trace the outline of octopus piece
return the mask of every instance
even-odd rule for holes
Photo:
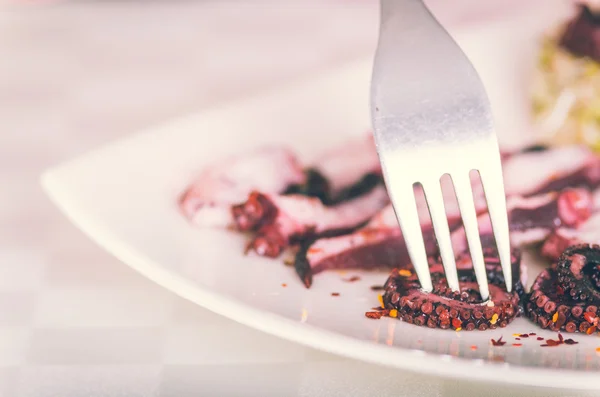
[[[544,242],[540,251],[543,256],[554,261],[558,260],[564,251],[571,246],[583,244],[600,244],[600,212],[595,212],[588,220],[580,225],[576,228],[566,227],[561,227],[552,232]]]
[[[289,150],[283,147],[265,146],[245,154],[227,157],[208,166],[191,186],[183,195],[180,201],[180,206],[185,216],[198,226],[216,226],[225,227],[230,226],[232,221],[230,207],[244,201],[252,191],[256,190],[270,194],[282,193],[291,185],[304,184],[306,180],[305,173],[295,155]]]
[[[367,225],[353,233],[341,236],[319,239],[306,246],[297,253],[295,263],[297,272],[308,287],[312,282],[312,275],[330,269],[353,268],[367,269],[401,267],[409,263],[410,258],[392,206],[389,205],[372,219]],[[562,226],[576,227],[589,218],[593,202],[591,194],[585,189],[568,189],[560,193],[552,192],[528,198],[513,196],[508,199],[510,236],[514,247],[520,247],[543,241],[555,229]],[[429,215],[419,214],[427,255],[434,258],[438,253],[437,244]],[[449,218],[454,252],[459,254],[469,251],[465,231],[460,223],[460,211],[455,222]],[[480,236],[484,247],[495,247],[491,222],[488,214],[484,213],[478,217]]]
[[[310,168],[306,171],[306,183],[299,185],[290,185],[283,194],[288,195],[293,194],[319,198],[324,205],[331,206],[353,199],[369,192],[377,186],[383,185],[383,178],[381,174],[369,172],[350,185],[344,187],[334,192],[330,186],[330,180],[326,179],[318,170]]]
[[[512,156],[504,161],[503,167],[506,196],[514,195],[528,197],[544,193],[563,190],[567,188],[583,187],[593,191],[600,185],[600,158],[584,146],[565,146],[539,151],[530,151]]]
[[[515,247],[522,247],[543,241],[557,229],[563,227],[577,227],[587,221],[591,214],[593,206],[592,196],[587,189],[567,189],[559,193],[553,192],[526,198],[515,196],[507,198],[507,205],[511,245]],[[478,217],[479,231],[483,246],[494,246],[493,231],[489,215],[485,213]],[[465,252],[468,248],[465,229],[461,227],[452,232],[453,249],[457,252]]]
[[[352,197],[352,187],[358,184],[365,183],[364,179],[367,178],[367,182],[382,181],[381,174],[382,176],[381,166],[374,141],[372,133],[368,133],[360,137],[352,139],[341,145],[326,151],[318,156],[318,160],[311,165],[310,169],[319,174],[322,180],[327,181],[326,186],[326,195],[332,202],[339,202]]]
[[[366,222],[389,203],[389,198],[384,187],[380,186],[366,194],[338,205],[327,207],[317,198],[295,195],[272,195],[255,192],[251,193],[248,199],[243,204],[235,205],[231,209],[237,230],[242,231],[254,231],[255,235],[248,247],[263,256],[276,257],[291,243],[308,239],[313,239],[320,236],[330,236],[350,232]]]
[[[377,214],[363,227],[352,233],[340,236],[319,239],[306,243],[297,254],[295,260],[296,271],[307,287],[311,287],[313,275],[326,270],[355,268],[366,269],[391,268],[407,264],[411,261],[393,208],[390,204]],[[421,221],[426,249],[429,254],[433,256],[437,255],[438,249],[431,223],[430,218],[422,218]]]
[[[442,265],[438,263],[429,267],[433,285],[433,291],[429,293],[423,291],[416,275],[410,265],[400,270],[394,269],[384,286],[383,303],[387,310],[397,310],[399,319],[412,324],[434,328],[462,330],[484,330],[507,326],[519,313],[519,302],[524,289],[520,279],[521,271],[519,252],[513,252],[511,259],[515,281],[512,292],[507,292],[497,253],[494,249],[484,249],[484,255],[490,291],[490,300],[486,302],[482,300],[469,255],[462,255],[456,260],[461,291],[453,291],[448,288]]]
[[[549,268],[544,270],[536,279],[526,300],[525,307],[526,316],[543,328],[547,328],[553,331],[580,332],[590,334],[597,332],[598,328],[598,320],[597,313],[600,302],[600,246],[586,244],[569,247],[561,256],[558,262]]]
[[[574,55],[580,57],[587,57],[596,61],[600,61],[600,11],[597,4],[592,4],[588,2],[588,4],[580,4],[580,12],[567,26],[560,40],[560,45]]]

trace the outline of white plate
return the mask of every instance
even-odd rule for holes
[[[242,255],[245,240],[242,236],[224,231],[194,229],[179,213],[176,203],[179,194],[205,164],[224,155],[269,142],[292,144],[307,160],[318,148],[343,142],[350,134],[362,134],[369,127],[368,94],[370,63],[367,59],[255,98],[202,113],[112,144],[46,172],[43,177],[43,184],[49,195],[68,217],[99,244],[142,274],[176,293],[209,309],[247,325],[281,337],[321,349],[364,360],[437,375],[557,387],[596,388],[600,360],[594,351],[600,339],[575,334],[580,345],[542,348],[537,340],[522,340],[523,347],[492,347],[488,340],[502,336],[511,343],[513,333],[534,332],[547,337],[557,337],[520,318],[507,328],[484,332],[455,332],[417,327],[393,319],[369,320],[363,314],[377,303],[376,294],[368,287],[385,282],[386,274],[349,271],[347,275],[358,274],[363,279],[355,283],[342,282],[340,274],[334,272],[319,274],[310,290],[304,288],[292,269],[280,261]],[[520,57],[532,43],[532,29],[519,30],[519,26],[531,26],[506,20],[466,30],[457,36],[483,76],[493,101],[504,143],[515,144],[523,132],[524,114],[518,106],[523,97],[516,79],[517,67],[525,58]],[[331,292],[339,292],[342,296],[332,297]]]

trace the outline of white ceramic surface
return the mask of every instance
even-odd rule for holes
[[[421,328],[390,319],[368,320],[363,313],[376,304],[376,294],[368,287],[385,281],[386,273],[347,272],[361,276],[361,282],[344,283],[340,274],[334,272],[317,275],[313,288],[305,290],[292,270],[280,261],[243,256],[244,237],[224,231],[194,229],[178,212],[176,201],[179,194],[204,164],[233,151],[243,151],[259,144],[277,142],[292,145],[308,161],[315,148],[341,143],[350,135],[363,133],[369,126],[367,99],[370,64],[367,59],[250,99],[218,108],[168,124],[107,146],[46,172],[42,180],[46,191],[69,218],[98,243],[126,263],[156,282],[190,300],[242,323],[282,337],[321,349],[364,360],[417,371],[461,378],[574,388],[596,388],[600,360],[594,352],[598,338],[575,335],[580,345],[542,348],[536,340],[523,341],[523,347],[490,347],[489,339],[501,336],[510,341],[513,333],[533,332],[549,337],[556,337],[519,318],[506,329],[484,332],[454,332]],[[532,44],[532,25],[520,32],[514,19],[508,30],[506,21],[469,31],[456,36],[478,68],[490,93],[497,118],[504,120],[517,113],[522,99],[521,85],[509,84],[517,74],[500,77],[508,65],[518,65],[524,58],[506,44],[518,41],[522,51]],[[526,112],[499,126],[504,146],[517,144],[524,136]],[[512,73],[523,71],[518,67],[512,67]],[[330,292],[340,292],[340,297],[332,297]]]

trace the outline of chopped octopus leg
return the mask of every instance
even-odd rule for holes
[[[587,221],[575,228],[567,227],[561,227],[553,231],[544,242],[541,248],[541,254],[548,259],[556,261],[568,247],[583,244],[600,244],[600,212],[595,212]]]
[[[388,268],[405,265],[411,261],[391,203],[371,219],[368,224],[352,233],[335,237],[321,238],[307,244],[297,253],[295,261],[296,271],[308,288],[312,282],[312,275],[330,269],[355,268],[367,269]],[[422,217],[421,221],[426,249],[429,255],[437,255],[437,245],[429,218]]]
[[[592,196],[587,189],[567,189],[559,193],[553,192],[525,198],[516,196],[508,197],[507,204],[511,244],[514,247],[520,247],[544,241],[552,232],[561,227],[576,227],[582,224],[590,217],[593,206]],[[494,246],[492,227],[489,216],[486,212],[478,218],[479,230],[483,245]],[[452,233],[453,246],[456,252],[462,252],[468,249],[464,228],[461,227]]]
[[[525,304],[525,313],[532,321],[541,327],[556,331],[563,330],[567,332],[596,333],[598,329],[598,319],[597,314],[600,303],[600,246],[584,244],[568,248],[561,256],[557,263],[541,272],[534,283]]]
[[[519,302],[523,289],[520,279],[521,270],[519,253],[515,251],[511,258],[515,280],[512,292],[507,292],[497,254],[494,249],[484,249],[484,255],[490,290],[490,301],[483,303],[469,256],[464,254],[458,258],[457,265],[461,290],[456,292],[449,289],[444,275],[443,266],[439,263],[430,267],[434,288],[431,293],[424,292],[411,265],[399,270],[394,269],[384,286],[383,302],[386,309],[398,311],[397,318],[409,323],[432,328],[472,330],[483,330],[506,326],[519,314]]]
[[[560,191],[566,188],[584,187],[593,190],[600,185],[600,158],[587,148],[583,146],[566,146],[540,151],[531,151],[514,155],[506,159],[503,164],[504,183],[507,196],[515,195],[527,197],[554,191]]]
[[[367,194],[335,206],[325,207],[319,199],[296,195],[270,195],[257,192],[252,192],[245,203],[231,207],[236,226],[239,231],[254,231],[256,234],[248,246],[262,256],[277,257],[291,243],[320,236],[328,236],[350,232],[366,222],[389,203],[389,199],[384,187],[379,186]]]
[[[291,151],[283,147],[265,146],[245,154],[231,156],[220,160],[207,167],[183,195],[180,201],[180,206],[185,216],[195,224],[201,226],[214,226],[226,227],[231,225],[232,220],[230,210],[231,205],[243,202],[253,190],[274,194],[283,192],[291,185],[305,183],[305,174],[298,160]]]

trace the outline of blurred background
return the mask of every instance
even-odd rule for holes
[[[418,396],[495,395],[481,385],[468,385],[414,375],[351,361],[288,343],[241,326],[201,309],[152,284],[105,253],[75,229],[49,202],[39,187],[38,178],[42,170],[97,146],[171,118],[191,113],[221,102],[248,95],[289,80],[370,55],[374,51],[378,25],[378,2],[374,0],[104,1],[0,0],[0,396],[127,396],[258,395],[262,396],[313,395],[405,395]],[[432,10],[449,29],[460,23],[477,23],[482,17],[495,18],[495,10],[510,3],[518,13],[521,0],[429,0]],[[527,389],[528,396],[564,395]]]

